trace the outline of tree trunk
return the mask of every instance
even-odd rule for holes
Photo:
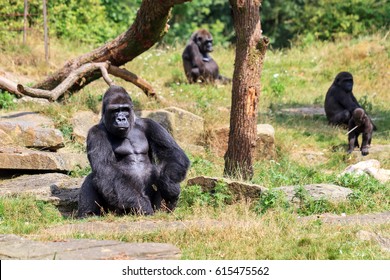
[[[115,39],[89,53],[83,55],[75,59],[69,60],[61,69],[54,73],[46,79],[32,87],[47,90],[51,90],[57,87],[70,73],[86,63],[97,62],[109,62],[114,66],[122,66],[150,48],[164,36],[169,27],[167,23],[170,15],[171,8],[175,5],[190,1],[192,0],[143,0],[134,22],[130,28]],[[101,72],[97,70],[83,77],[82,81],[77,83],[70,88],[69,91],[76,91],[83,87],[87,84],[101,77]]]
[[[261,4],[261,0],[229,0],[232,8],[235,32],[237,36],[235,64],[232,89],[232,99],[229,138],[227,151],[225,155],[225,175],[246,180],[251,179],[253,175],[253,162],[254,150],[256,143],[256,135],[258,103],[260,92],[260,82],[261,72],[266,50],[269,42],[268,38],[262,36],[259,8]]]

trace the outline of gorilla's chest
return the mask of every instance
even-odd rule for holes
[[[147,155],[149,148],[148,142],[144,134],[140,131],[136,130],[137,131],[131,131],[127,137],[120,139],[116,139],[112,144],[113,150],[116,156],[121,158],[126,157],[134,158],[134,156],[143,155]]]

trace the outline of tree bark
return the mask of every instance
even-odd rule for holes
[[[251,179],[253,175],[253,159],[257,133],[256,129],[257,125],[258,99],[259,100],[261,84],[260,82],[261,72],[266,50],[269,42],[268,38],[262,36],[259,8],[261,4],[261,0],[229,0],[232,8],[235,32],[237,36],[235,64],[232,89],[232,99],[229,138],[227,151],[225,155],[225,175],[246,180]]]
[[[96,49],[91,52],[66,62],[63,68],[54,73],[46,79],[34,85],[33,87],[46,90],[51,90],[57,87],[69,74],[77,69],[84,64],[93,62],[97,63],[109,61],[111,65],[119,67],[132,60],[136,57],[150,48],[164,36],[169,27],[167,23],[169,19],[171,9],[174,5],[192,1],[190,0],[143,0],[134,22],[130,28],[115,39]],[[76,83],[68,90],[71,92],[77,91],[89,83],[101,77],[101,72],[97,70],[83,77],[83,83]]]

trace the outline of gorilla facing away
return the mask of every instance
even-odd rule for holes
[[[132,213],[137,214],[152,215],[156,209],[160,209],[163,200],[170,211],[176,207],[180,192],[180,182],[184,180],[190,165],[189,159],[171,136],[161,125],[150,119],[135,117],[132,100],[124,88],[117,86],[110,86],[103,96],[102,116],[100,123],[90,129],[87,138],[87,152],[92,171],[86,178],[81,188],[79,199],[78,216],[83,217],[90,215],[100,215],[109,211],[120,214]]]
[[[224,84],[231,82],[231,79],[221,76],[219,72],[219,68],[217,64],[214,59],[208,54],[214,50],[212,45],[213,41],[212,35],[206,29],[201,29],[193,33],[183,52],[182,57],[185,74],[187,78],[189,83],[195,83],[199,81],[201,82],[212,83],[218,81]]]
[[[358,108],[353,111],[352,116],[349,121],[348,130],[349,131],[348,136],[348,140],[349,144],[348,153],[352,153],[355,147],[359,147],[358,138],[359,135],[362,134],[362,144],[360,149],[363,156],[364,156],[369,154],[368,150],[371,143],[372,135],[374,128],[373,124],[369,117],[362,108]]]
[[[352,92],[353,86],[353,77],[351,73],[347,72],[340,72],[336,77],[334,81],[328,91],[326,95],[324,107],[329,124],[338,125],[343,125],[347,126],[354,110],[361,107]]]

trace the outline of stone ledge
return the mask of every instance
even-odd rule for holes
[[[172,244],[158,243],[130,243],[107,240],[99,240],[83,239],[77,240],[73,239],[60,241],[50,242],[35,241],[27,239],[14,235],[0,235],[0,259],[4,260],[8,259],[31,260],[112,260],[132,260],[139,259],[143,260],[164,259],[179,259],[181,255],[180,250]]]

